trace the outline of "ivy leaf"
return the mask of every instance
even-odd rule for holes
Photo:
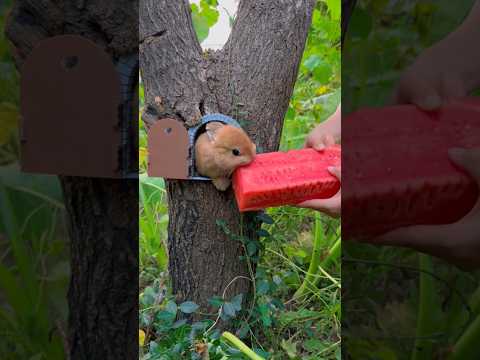
[[[268,281],[264,280],[262,280],[257,286],[257,293],[260,295],[264,295],[268,293],[270,287]]]
[[[262,212],[257,215],[257,219],[262,222],[266,224],[273,224],[274,222],[272,218],[267,214],[263,212]]]
[[[234,307],[235,310],[237,311],[241,311],[242,308],[243,294],[239,294],[234,297],[231,302]]]
[[[261,237],[269,237],[270,235],[270,233],[264,229],[261,229],[257,231],[258,236]]]
[[[225,302],[223,308],[223,312],[226,316],[230,318],[234,317],[236,313],[235,306],[230,302]]]
[[[249,256],[254,256],[257,251],[257,246],[255,242],[254,241],[250,241],[247,245],[247,252]]]
[[[174,321],[175,319],[175,315],[169,312],[165,311],[160,311],[155,315],[155,319],[159,322],[164,323],[170,323]]]
[[[243,321],[241,326],[239,330],[237,332],[237,336],[241,339],[245,338],[247,335],[250,329],[250,325],[247,322]]]
[[[150,286],[149,286],[144,289],[143,296],[142,295],[141,300],[142,304],[146,307],[149,307],[153,305],[155,301],[156,295],[155,290]]]
[[[189,301],[187,301],[180,304],[180,311],[186,314],[194,313],[199,307],[196,303]]]
[[[223,298],[222,298],[218,296],[214,296],[208,300],[209,304],[217,308],[218,308],[223,305],[224,301]]]
[[[165,308],[166,311],[172,314],[177,314],[177,308],[178,310],[177,304],[173,301],[168,301]]]

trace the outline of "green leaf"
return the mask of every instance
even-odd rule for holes
[[[326,3],[330,13],[331,19],[337,21],[340,19],[341,15],[341,1],[337,0],[325,0]]]
[[[204,41],[208,36],[209,32],[209,27],[207,22],[205,18],[200,15],[200,11],[197,5],[195,4],[191,4],[192,14],[192,19],[193,25],[200,43]]]
[[[257,293],[260,295],[264,295],[268,293],[270,287],[268,281],[264,280],[261,280],[257,286]]]
[[[257,246],[255,242],[253,241],[249,241],[247,245],[247,252],[249,256],[254,256],[257,251]]]
[[[204,0],[201,0],[201,10],[200,15],[205,19],[207,24],[209,28],[216,24],[218,20],[219,16],[219,12],[217,11],[215,7],[217,6],[216,1],[214,5],[211,1]]]
[[[270,234],[267,230],[263,229],[260,229],[257,231],[257,235],[260,237],[269,237],[270,235]]]
[[[231,302],[225,302],[223,307],[223,311],[226,316],[230,317],[234,317],[236,312],[235,307]]]
[[[160,311],[155,315],[155,319],[160,322],[163,323],[172,323],[175,319],[175,315],[167,311]]]
[[[186,302],[181,303],[179,307],[181,312],[188,314],[193,313],[198,310],[199,306],[195,303],[190,301],[186,301]]]
[[[236,311],[241,311],[242,308],[243,294],[239,294],[234,297],[231,302],[234,307]]]
[[[211,297],[208,301],[211,305],[218,308],[223,305],[224,301],[223,298],[222,298],[218,296]]]
[[[216,1],[201,0],[200,4],[200,8],[195,4],[191,4],[192,18],[193,25],[200,43],[204,41],[208,36],[210,28],[218,21],[219,13],[216,9],[217,3]]]
[[[144,289],[143,296],[142,295],[141,300],[142,304],[146,307],[149,307],[153,305],[155,301],[156,294],[153,288],[149,286]]]
[[[304,65],[309,71],[313,71],[314,69],[322,64],[322,60],[321,56],[317,54],[313,54],[304,61]]]
[[[177,308],[178,310],[177,304],[173,301],[168,301],[166,305],[165,310],[168,312],[176,315],[177,313]]]
[[[257,215],[257,219],[262,222],[266,224],[273,224],[274,222],[274,221],[271,216],[263,212],[261,212]]]

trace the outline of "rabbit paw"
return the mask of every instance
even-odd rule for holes
[[[225,191],[229,187],[231,183],[230,179],[226,178],[217,178],[212,180],[213,184],[217,190],[221,191]]]

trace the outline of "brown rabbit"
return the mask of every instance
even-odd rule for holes
[[[206,131],[199,136],[196,142],[195,146],[196,168],[199,174],[211,178],[214,186],[221,191],[225,191],[230,185],[230,178],[233,172],[237,167],[246,165],[254,160],[256,152],[256,146],[242,129],[219,122],[209,122],[206,126]]]

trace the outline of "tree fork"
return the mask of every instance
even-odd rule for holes
[[[140,4],[140,67],[145,87],[146,106],[152,106],[161,99],[160,117],[175,118],[185,123],[187,127],[196,124],[203,114],[218,112],[231,116],[245,122],[244,128],[263,151],[274,151],[278,149],[283,121],[295,83],[316,0],[241,1],[229,40],[222,50],[203,52],[194,32],[188,1],[144,0]],[[167,184],[169,208],[169,268],[174,292],[180,300],[192,300],[203,306],[208,306],[207,300],[215,295],[220,295],[228,283],[238,276],[249,276],[247,264],[238,258],[243,255],[243,247],[239,242],[232,240],[215,222],[220,219],[234,235],[242,233],[253,239],[258,238],[249,221],[245,221],[243,230],[232,191],[219,192],[209,182],[169,180]],[[251,291],[250,281],[238,280],[230,288],[227,297]]]

